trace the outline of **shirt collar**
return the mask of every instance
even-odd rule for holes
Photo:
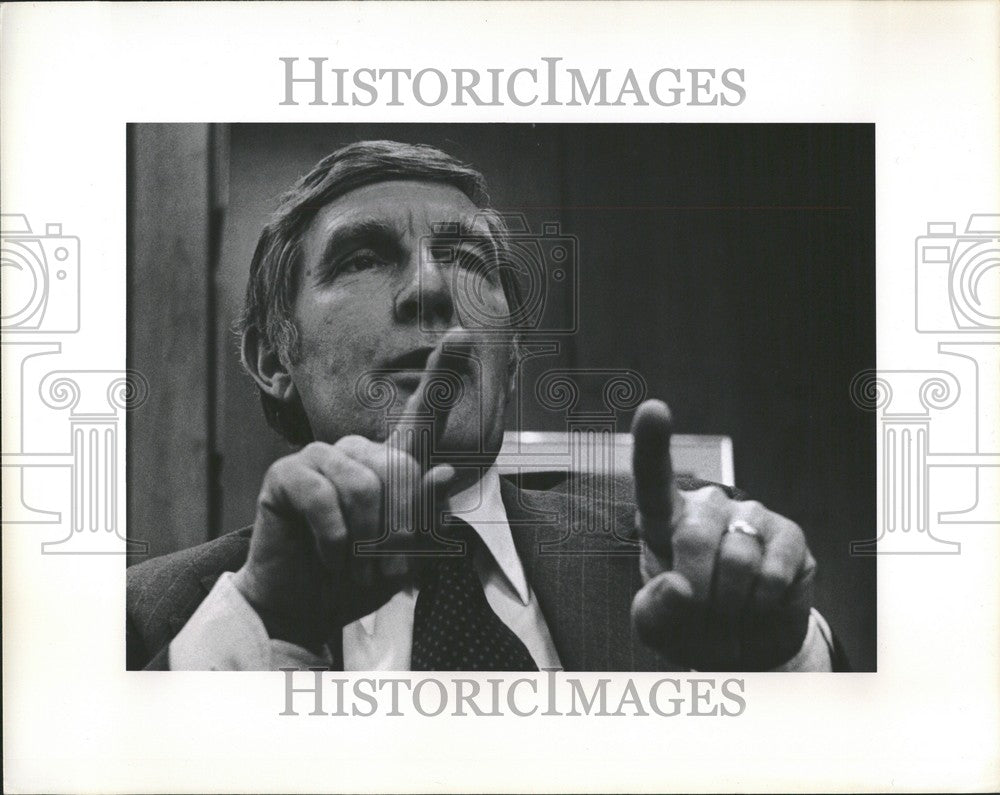
[[[502,500],[499,472],[494,464],[478,482],[449,498],[449,511],[469,524],[481,538],[496,564],[524,606],[528,606],[531,599],[525,573],[514,544],[505,507]],[[360,619],[363,628],[369,636],[374,633],[378,610]]]
[[[515,547],[501,493],[499,473],[494,464],[477,483],[451,497],[449,501],[450,512],[472,526],[481,539],[510,585],[525,606],[529,604],[530,595],[523,567]]]

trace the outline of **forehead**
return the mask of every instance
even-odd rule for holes
[[[357,224],[374,221],[380,222],[394,229],[402,236],[409,235],[418,236],[429,234],[438,223],[471,222],[478,212],[476,205],[456,186],[432,182],[397,180],[376,183],[355,189],[333,200],[318,212],[307,234],[307,246],[319,244],[339,230]],[[486,234],[490,232],[483,219],[477,219],[476,228]]]

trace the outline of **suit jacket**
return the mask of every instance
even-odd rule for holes
[[[630,615],[632,598],[642,585],[634,523],[636,509],[630,478],[603,479],[583,476],[528,476],[518,479],[501,478],[501,491],[514,541],[565,671],[682,671],[641,643],[633,631]],[[168,645],[192,615],[224,571],[237,571],[247,558],[252,527],[246,527],[199,546],[131,566],[127,573],[127,669],[166,669]],[[839,644],[834,653],[834,670],[849,670]],[[680,489],[695,489],[708,484],[689,478],[677,478]],[[738,491],[722,487],[735,499],[746,498]],[[335,661],[342,659],[339,648],[331,648]]]

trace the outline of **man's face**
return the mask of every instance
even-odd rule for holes
[[[288,368],[317,440],[331,442],[351,433],[382,441],[386,434],[386,411],[399,411],[418,386],[427,359],[447,330],[465,327],[472,342],[469,356],[448,359],[448,366],[462,382],[464,397],[452,408],[437,450],[472,452],[498,449],[509,383],[510,339],[475,332],[486,323],[509,312],[496,268],[482,267],[489,231],[471,201],[456,187],[429,182],[389,181],[358,188],[322,208],[305,234],[294,316],[300,339],[298,355]],[[397,396],[390,407],[363,406],[357,394],[377,371],[393,385]],[[432,241],[444,222],[466,232],[458,257],[445,255]],[[470,294],[479,304],[469,306]]]

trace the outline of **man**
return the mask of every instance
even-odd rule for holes
[[[506,234],[500,217],[488,209],[482,175],[436,149],[389,142],[364,142],[343,148],[324,159],[285,196],[260,239],[252,262],[242,327],[242,361],[258,386],[268,422],[301,450],[274,463],[261,484],[254,526],[193,549],[147,562],[128,570],[129,668],[254,669],[320,665],[349,670],[529,670],[539,668],[598,670],[830,670],[844,663],[827,626],[810,605],[815,563],[796,524],[721,487],[675,479],[669,458],[670,414],[659,400],[643,403],[634,418],[634,480],[628,494],[587,510],[586,523],[641,540],[633,554],[581,555],[552,542],[574,536],[582,495],[597,488],[581,479],[547,490],[526,490],[499,476],[494,465],[517,358],[518,285],[506,261]]]

